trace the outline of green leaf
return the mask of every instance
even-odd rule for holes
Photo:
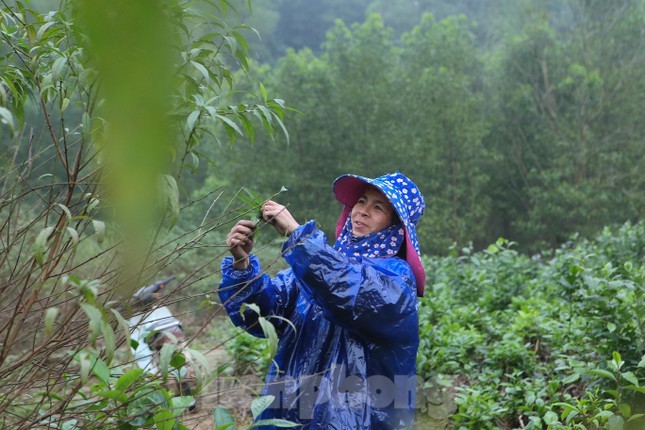
[[[301,424],[281,419],[267,419],[265,420],[261,420],[254,423],[248,428],[251,429],[263,426],[272,426],[280,428],[290,428],[297,427],[301,426]]]
[[[239,117],[241,123],[251,143],[254,143],[255,139],[255,129],[253,125],[249,119],[243,114],[242,113]]]
[[[172,357],[170,363],[170,365],[176,369],[179,369],[184,366],[186,362],[186,358],[184,354],[180,352],[176,352]]]
[[[253,303],[251,303],[242,305],[240,311],[243,316],[246,308],[249,308],[255,312],[258,316],[258,321],[260,325],[264,335],[268,342],[269,354],[270,357],[274,357],[277,350],[278,341],[278,337],[273,324],[263,317],[261,315],[259,307]]]
[[[130,327],[129,323],[125,319],[116,309],[111,308],[110,311],[113,313],[117,320],[120,328],[124,335],[126,339],[125,345],[131,345],[131,338]],[[136,350],[136,347],[132,348]]]
[[[164,409],[154,414],[154,421],[155,425],[158,430],[173,430],[175,423],[175,418],[171,411],[166,409]]]
[[[643,356],[637,366],[637,367],[641,368],[645,368],[645,355],[643,355]]]
[[[67,227],[66,229],[68,233],[69,234],[73,244],[74,247],[78,246],[79,240],[79,236],[77,230],[72,227]]]
[[[170,407],[173,415],[177,418],[188,408],[195,403],[195,399],[191,396],[177,396],[170,399]]]
[[[86,141],[90,139],[91,129],[91,120],[89,115],[87,112],[83,112],[82,117],[82,133],[83,137]]]
[[[54,21],[49,21],[40,27],[36,34],[37,39],[40,40],[41,40],[46,31],[52,26],[57,23]]]
[[[266,105],[268,99],[267,97],[267,93],[265,88],[263,84],[260,82],[259,84],[263,100],[263,101]]]
[[[621,373],[621,376],[626,380],[636,386],[640,386],[639,381],[635,374],[633,372],[629,371],[627,372]]]
[[[0,122],[7,125],[14,135],[16,133],[15,122],[13,114],[7,108],[0,106]]]
[[[160,352],[159,365],[163,380],[166,381],[168,378],[168,372],[171,359],[175,349],[174,345],[169,343],[165,343],[162,347]]]
[[[47,309],[44,320],[45,330],[45,332],[48,337],[52,335],[53,331],[53,325],[56,319],[59,314],[59,310],[56,306],[51,308]]]
[[[228,409],[221,407],[216,407],[213,412],[215,430],[235,430],[235,421],[231,413]]]
[[[618,405],[618,407],[623,417],[628,418],[631,416],[631,409],[630,405],[625,403],[622,403]]]
[[[75,357],[79,363],[80,367],[80,375],[82,383],[86,383],[89,379],[89,374],[91,366],[91,362],[90,362],[88,354],[83,352],[81,352]]]
[[[186,127],[189,132],[193,130],[196,123],[201,113],[201,111],[199,110],[195,110],[191,112],[191,113],[188,117],[186,123]]]
[[[598,376],[615,381],[616,381],[616,378],[614,374],[606,370],[602,369],[591,369],[586,371],[586,373]]]
[[[623,430],[624,428],[624,420],[621,416],[615,415],[614,415],[608,419],[607,424],[607,430]]]
[[[189,62],[199,71],[202,76],[207,82],[211,81],[209,72],[208,71],[205,66],[195,61],[190,60],[192,61]]]
[[[111,326],[109,322],[104,319],[101,325],[101,333],[103,333],[103,342],[105,350],[105,359],[108,364],[110,364],[114,355],[115,346],[114,331]]]
[[[128,371],[121,376],[117,381],[114,388],[123,392],[127,391],[138,378],[140,378],[143,373],[143,369],[137,368]]]
[[[92,222],[96,237],[96,241],[100,244],[104,241],[105,237],[105,223],[102,221],[93,219]]]
[[[218,119],[220,120],[233,129],[237,134],[242,135],[243,135],[242,131],[241,130],[237,124],[230,119],[223,115],[216,113],[212,115],[213,117]]]
[[[128,401],[128,397],[123,391],[118,389],[113,389],[115,390],[110,390],[102,391],[96,394],[100,397],[102,397],[115,400],[123,404],[127,402]]]
[[[35,258],[41,267],[44,263],[44,254],[46,250],[47,242],[48,239],[54,230],[54,227],[45,227],[38,235],[34,243],[33,248]]]
[[[89,319],[89,326],[90,330],[89,337],[90,342],[94,342],[98,336],[101,330],[103,320],[103,316],[100,310],[91,304],[87,303],[82,303],[80,306],[85,312]]]
[[[58,57],[54,62],[51,69],[52,79],[52,81],[56,82],[62,78],[66,64],[67,64],[67,59],[64,57]]]
[[[92,364],[92,372],[100,379],[107,384],[110,379],[110,372],[109,368],[102,359],[93,356],[94,360]]]
[[[574,382],[580,379],[580,374],[578,373],[574,373],[562,379],[562,384],[569,384]]]
[[[558,416],[555,412],[551,411],[549,411],[544,415],[543,419],[545,423],[545,424],[550,425],[555,423],[558,422]]]
[[[616,351],[615,350],[612,354],[613,358],[609,363],[610,367],[617,371],[618,370],[623,366],[624,362],[622,359],[621,354]]]
[[[176,180],[173,176],[165,174],[161,178],[160,183],[161,195],[165,205],[165,209],[171,213],[171,225],[175,224],[179,216],[180,207],[179,206],[179,189]]]
[[[275,396],[271,395],[268,395],[260,397],[254,399],[251,404],[251,411],[254,419],[256,419],[262,412],[268,408],[275,399]]]

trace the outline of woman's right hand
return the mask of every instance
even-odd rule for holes
[[[255,228],[255,223],[250,220],[239,220],[226,237],[226,243],[234,259],[234,265],[235,269],[240,270],[246,269],[249,264],[249,255],[253,248],[253,235]]]

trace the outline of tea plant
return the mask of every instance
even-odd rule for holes
[[[443,375],[457,382],[454,401],[458,409],[453,416],[455,427],[460,429],[509,428],[620,428],[644,424],[642,405],[638,400],[644,391],[637,382],[645,377],[645,312],[642,305],[645,286],[645,226],[627,224],[614,231],[605,229],[596,240],[570,244],[560,249],[530,257],[514,251],[512,242],[501,240],[480,253],[466,247],[459,256],[425,259],[432,289],[420,303],[420,346],[417,365],[418,371],[425,380]],[[599,366],[607,357],[614,357],[604,366]]]

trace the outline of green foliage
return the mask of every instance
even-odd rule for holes
[[[458,409],[452,417],[457,428],[541,428],[558,429],[631,428],[642,424],[642,405],[645,347],[644,338],[645,316],[641,304],[644,298],[645,250],[645,224],[626,225],[614,231],[607,229],[593,241],[581,241],[551,252],[529,257],[514,250],[512,242],[501,239],[484,251],[474,252],[469,248],[462,250],[463,255],[425,260],[432,289],[422,301],[420,313],[420,346],[417,369],[426,381],[438,374],[452,376],[456,383],[455,403]],[[604,365],[606,357],[613,358]]]
[[[203,237],[235,218],[233,209],[222,208],[211,218],[200,213],[201,224],[191,224],[181,218],[199,212],[184,200],[193,186],[185,177],[187,171],[198,171],[199,161],[213,162],[200,149],[244,136],[252,140],[260,127],[264,136],[288,135],[283,123],[286,106],[281,99],[272,99],[261,83],[253,81],[252,102],[227,104],[244,72],[249,72],[247,35],[254,30],[245,25],[229,26],[225,19],[229,1],[181,2],[78,2],[67,0],[54,4],[35,0],[4,2],[0,8],[0,146],[0,231],[0,290],[3,300],[0,327],[0,412],[6,428],[135,428],[182,429],[181,415],[189,400],[170,393],[164,385],[175,377],[185,377],[187,364],[195,370],[199,386],[206,384],[211,375],[204,371],[205,358],[194,351],[185,354],[171,344],[160,351],[160,376],[141,374],[131,367],[129,353],[128,300],[135,289],[145,285],[169,264],[200,246],[214,247],[224,234],[218,231],[202,244]],[[195,265],[193,260],[181,289],[214,275],[206,265]]]
[[[281,419],[257,419],[263,411],[267,409],[275,399],[275,397],[271,395],[255,398],[251,405],[251,411],[254,419],[257,420],[248,428],[251,429],[266,426],[272,426],[278,428],[288,428],[299,427],[302,425],[293,422]],[[228,410],[221,408],[216,408],[213,413],[214,417],[215,430],[235,430],[235,420]]]
[[[408,2],[369,2],[368,9],[383,15],[366,14],[363,23],[344,18],[329,26],[325,43],[289,51],[271,64],[255,68],[256,78],[291,102],[302,114],[284,113],[291,143],[278,142],[259,153],[252,143],[241,143],[224,154],[221,164],[232,186],[248,186],[267,195],[285,184],[291,191],[285,202],[291,204],[298,219],[316,219],[330,236],[339,210],[329,189],[334,176],[349,172],[375,176],[399,169],[413,178],[427,197],[428,208],[418,230],[424,252],[445,255],[455,242],[459,248],[473,244],[477,250],[501,236],[517,241],[524,252],[562,245],[575,231],[588,238],[604,226],[639,220],[645,210],[642,190],[643,132],[638,109],[645,80],[636,65],[642,63],[642,49],[638,48],[645,11],[639,2],[619,1],[606,8],[595,2],[545,2],[517,1],[512,4],[462,0],[455,2],[436,1]],[[300,2],[286,0],[280,3],[279,19],[302,10]],[[321,1],[310,7],[332,9],[334,2]],[[242,160],[247,169],[229,168]],[[255,143],[267,140],[258,134]]]

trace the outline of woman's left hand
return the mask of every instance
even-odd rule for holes
[[[273,226],[280,235],[289,236],[300,224],[295,220],[286,207],[274,201],[268,200],[262,207],[262,216],[264,220]]]

